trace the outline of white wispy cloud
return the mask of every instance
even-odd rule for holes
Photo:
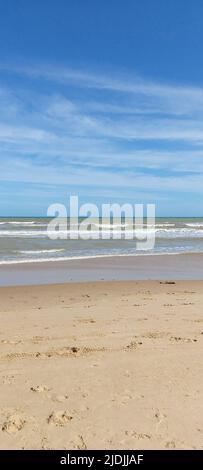
[[[42,183],[60,185],[67,185],[67,191],[70,187],[74,187],[76,192],[79,192],[81,187],[92,188],[90,187],[99,188],[105,190],[114,189],[115,194],[120,196],[122,191],[130,191],[135,193],[141,191],[154,192],[154,198],[158,191],[163,192],[173,191],[184,192],[203,193],[202,182],[202,174],[187,174],[183,177],[173,176],[159,176],[151,174],[147,174],[139,169],[135,172],[128,171],[119,173],[113,173],[108,168],[104,170],[92,168],[78,167],[72,168],[68,164],[61,167],[52,165],[48,167],[35,162],[19,158],[8,159],[2,169],[1,176],[2,181],[16,181],[35,183]]]
[[[99,194],[120,194],[121,188],[127,194],[138,191],[156,195],[157,191],[163,195],[172,191],[183,192],[188,191],[203,194],[203,88],[160,84],[138,78],[116,77],[63,68],[33,66],[31,67],[0,67],[3,75],[7,73],[20,76],[18,87],[0,87],[0,109],[1,117],[0,128],[1,172],[0,177],[1,181],[28,182],[38,184],[66,185],[79,189],[83,187],[98,188]],[[45,92],[43,86],[40,92],[38,85],[45,81],[49,81],[49,87]],[[32,78],[32,86],[30,89],[29,78]],[[73,88],[79,91],[73,93]]]
[[[155,104],[155,110],[164,112],[164,108],[167,113],[183,114],[193,112],[202,112],[203,100],[203,88],[183,85],[174,85],[162,83],[156,83],[150,80],[146,80],[138,76],[130,75],[126,73],[110,75],[107,71],[105,75],[99,72],[93,73],[89,71],[57,66],[45,65],[47,66],[38,65],[26,66],[28,65],[19,66],[0,64],[0,70],[38,79],[66,85],[70,84],[74,86],[85,88],[91,88],[99,90],[108,90],[112,92],[117,92],[125,94],[140,96],[143,105],[143,98],[148,97],[147,107],[151,106],[153,112],[153,104]]]

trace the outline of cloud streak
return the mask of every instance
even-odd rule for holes
[[[128,75],[123,73],[120,77],[116,74],[112,75],[99,73],[94,73],[83,70],[49,65],[45,66],[39,65],[26,66],[0,65],[0,71],[12,73],[22,76],[26,76],[38,80],[44,80],[62,85],[71,85],[75,87],[79,87],[88,89],[105,90],[115,93],[120,93],[128,95],[134,95],[143,99],[147,97],[147,106],[151,105],[151,109],[153,112],[153,104],[155,104],[155,110],[164,112],[164,107],[167,113],[181,114],[185,114],[193,112],[202,112],[203,100],[203,88],[199,87],[180,85],[173,85],[161,83],[156,83],[150,80],[146,80],[138,76]]]
[[[65,68],[41,67],[31,67],[1,67],[0,108],[1,115],[0,130],[0,154],[1,168],[0,181],[7,181],[60,186],[74,188],[79,192],[83,187],[87,193],[97,191],[100,196],[110,194],[118,198],[122,191],[125,195],[150,194],[154,197],[165,197],[172,192],[203,195],[203,89],[200,88],[160,84],[135,77],[114,77]],[[9,88],[2,85],[9,74],[13,81]],[[45,91],[43,83],[50,83]]]

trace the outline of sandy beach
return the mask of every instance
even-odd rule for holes
[[[117,449],[203,449],[203,419],[202,415],[203,369],[202,363],[203,343],[203,281],[186,281],[134,281],[82,283],[9,287],[0,287],[0,380],[1,384],[0,401],[0,449]]]

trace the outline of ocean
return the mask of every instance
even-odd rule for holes
[[[0,218],[0,264],[24,263],[50,261],[58,261],[72,259],[82,259],[113,256],[133,256],[142,254],[146,256],[153,254],[158,254],[203,253],[203,218],[156,218],[155,233],[155,245],[153,249],[141,251],[137,249],[136,237],[133,239],[97,239],[85,240],[59,239],[53,240],[48,237],[47,228],[50,220],[46,218]],[[67,235],[70,235],[69,220],[68,225]],[[122,228],[128,230],[122,220]]]

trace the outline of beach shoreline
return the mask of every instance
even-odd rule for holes
[[[182,254],[153,254],[130,256],[113,256],[77,259],[58,261],[50,261],[0,265],[0,286],[19,285],[54,284],[81,282],[126,280],[161,280],[166,279],[185,280],[190,279],[199,280],[203,280],[203,253],[186,253]]]
[[[0,287],[0,310],[1,328],[0,337],[0,379],[1,383],[0,430],[0,449],[133,449],[202,449],[203,422],[201,413],[203,385],[202,379],[203,315],[203,281],[104,281],[104,282],[6,287]]]

